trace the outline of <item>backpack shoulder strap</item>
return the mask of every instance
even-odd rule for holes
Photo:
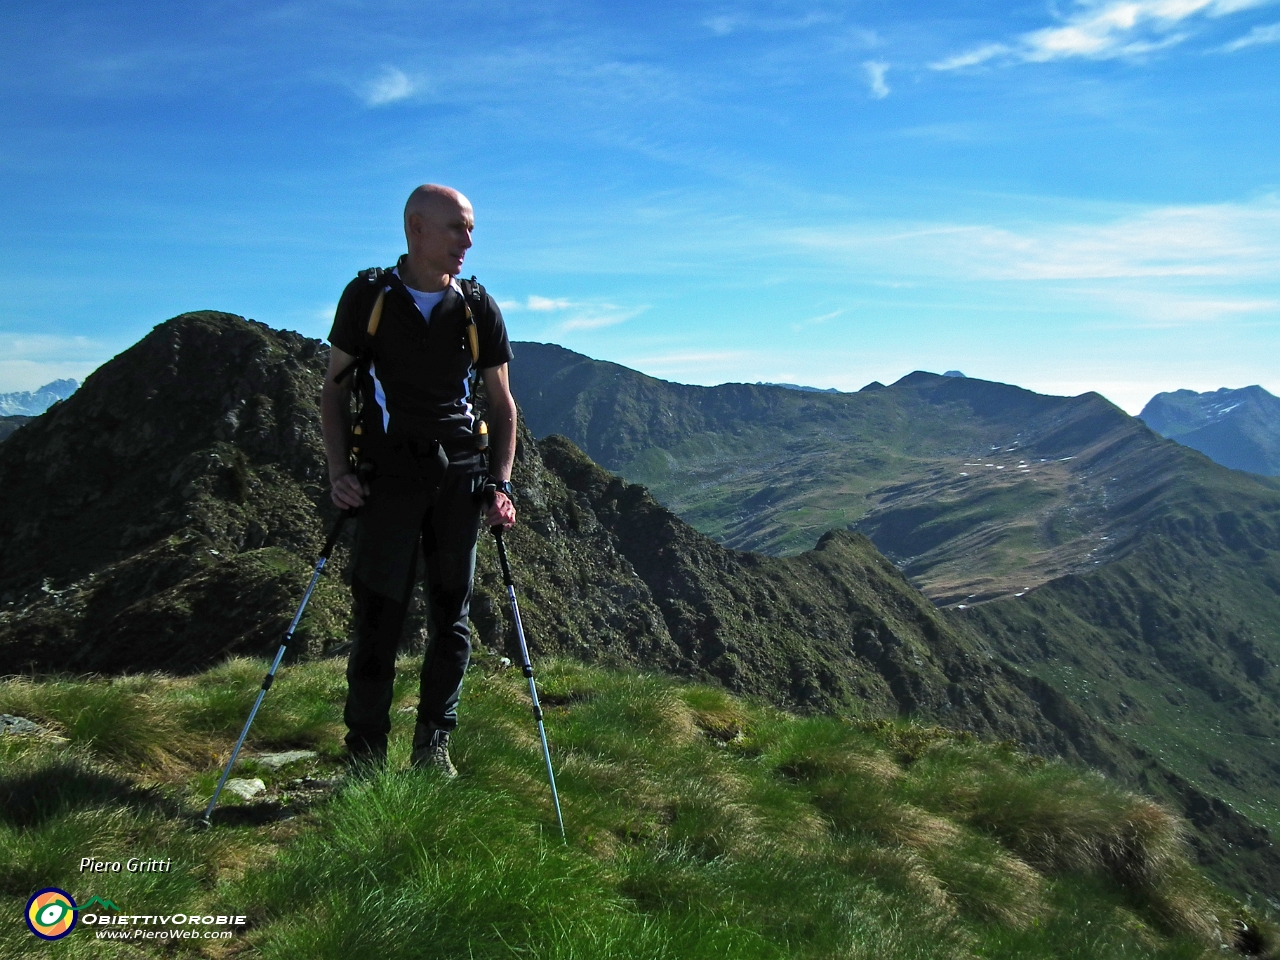
[[[341,385],[354,373],[358,375],[362,371],[367,369],[372,356],[373,340],[377,332],[382,315],[386,290],[386,276],[390,272],[379,267],[373,267],[359,272],[357,279],[366,282],[371,289],[377,286],[378,292],[373,304],[366,326],[365,335],[360,351],[350,364],[334,378],[335,383]]]
[[[474,275],[468,280],[459,280],[467,324],[466,329],[466,334],[468,346],[471,353],[473,366],[478,363],[479,354],[478,330],[476,325],[475,316],[484,306],[485,290],[477,281]]]
[[[391,272],[378,267],[374,267],[360,272],[359,277],[367,282],[370,286],[379,288],[367,323],[365,348],[366,352],[371,350],[373,338],[376,334],[381,318],[386,290],[385,277]]]

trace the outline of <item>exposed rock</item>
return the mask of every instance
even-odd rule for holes
[[[245,800],[250,800],[267,790],[265,783],[260,779],[231,778],[226,781],[224,790]]]
[[[273,770],[277,770],[289,764],[316,757],[316,751],[308,750],[294,750],[274,753],[262,753],[255,755],[253,759]]]
[[[0,714],[0,735],[38,735],[46,731],[42,726],[26,718],[7,714]]]

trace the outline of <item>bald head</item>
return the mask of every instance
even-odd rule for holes
[[[433,219],[464,211],[470,215],[472,211],[472,206],[465,196],[453,188],[435,184],[423,184],[415,189],[409,196],[404,209],[405,226],[407,231],[411,216],[415,215]]]
[[[416,188],[408,198],[404,211],[404,227],[408,249],[407,277],[402,270],[402,278],[413,287],[410,277],[418,284],[414,289],[431,290],[441,289],[460,272],[466,251],[471,245],[471,232],[474,227],[473,209],[466,197],[453,188],[434,184],[425,184]]]

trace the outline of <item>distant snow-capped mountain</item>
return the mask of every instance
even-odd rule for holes
[[[1235,389],[1222,388],[1216,391],[1200,393],[1187,389],[1157,394],[1138,415],[1150,427],[1162,435],[1201,452],[1224,466],[1264,475],[1280,476],[1280,400],[1258,385]]]
[[[45,385],[33,392],[25,391],[0,394],[0,416],[38,416],[54,403],[67,398],[79,387],[78,381],[71,379],[60,379]]]

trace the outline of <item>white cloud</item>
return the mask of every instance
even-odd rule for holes
[[[998,59],[1007,62],[1045,62],[1070,58],[1109,59],[1137,56],[1181,43],[1192,34],[1182,27],[1190,26],[1197,17],[1220,17],[1261,5],[1270,0],[1076,0],[1071,13],[1061,17],[1059,24],[1023,33],[1012,44],[988,43],[932,64],[934,70],[952,70],[975,66]]]
[[[1250,47],[1280,42],[1280,22],[1266,26],[1256,26],[1246,35],[1219,48],[1221,52],[1233,52]]]
[[[380,75],[363,86],[361,93],[366,105],[372,107],[382,106],[411,97],[421,89],[421,83],[412,79],[400,69],[386,66]]]
[[[890,65],[886,62],[880,61],[868,61],[861,64],[866,72],[872,98],[883,99],[889,95],[890,89],[886,82],[885,78]]]

